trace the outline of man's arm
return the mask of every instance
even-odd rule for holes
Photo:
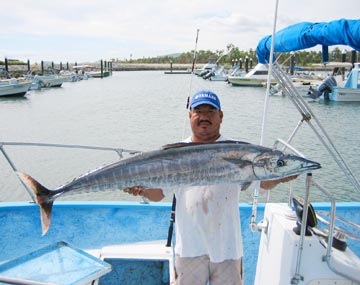
[[[276,186],[280,183],[288,182],[297,178],[299,176],[297,175],[293,175],[295,176],[291,176],[275,180],[267,180],[261,181],[260,187],[265,190],[270,190]]]

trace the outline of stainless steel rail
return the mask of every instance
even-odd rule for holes
[[[334,144],[320,122],[312,111],[307,103],[302,96],[298,93],[291,80],[279,65],[279,64],[275,62],[272,68],[272,73],[276,79],[277,79],[286,95],[288,96],[298,110],[302,116],[302,118],[294,131],[287,142],[290,143],[292,139],[296,132],[299,128],[302,123],[305,122],[310,126],[317,136],[339,167],[348,178],[358,192],[360,192],[360,182],[355,176],[350,168],[347,164],[344,159],[340,153],[336,148]],[[314,123],[311,123],[313,119]]]
[[[56,144],[48,143],[22,142],[0,142],[0,150],[11,167],[14,172],[18,171],[15,165],[5,150],[3,146],[21,146],[44,147],[50,147],[63,148],[84,149],[93,150],[108,151],[112,151],[118,154],[120,160],[123,156],[123,153],[127,153],[132,154],[140,153],[140,151],[135,150],[131,150],[119,148],[105,147],[92,146],[78,145]],[[35,198],[32,192],[23,181],[19,179],[22,184],[31,198],[33,202],[35,202]]]
[[[274,147],[279,143],[284,145],[283,150],[289,149],[301,156],[304,156],[289,145],[299,129],[304,122],[308,124],[317,136],[339,167],[348,178],[355,188],[355,190],[360,191],[360,183],[351,170],[340,153],[336,148],[329,136],[304,99],[297,91],[289,77],[287,75],[281,68],[278,63],[275,62],[272,66],[272,73],[280,84],[283,91],[290,99],[302,117],[286,142],[279,139],[275,144]],[[301,280],[300,272],[300,268],[302,252],[302,244],[305,234],[307,214],[307,207],[309,199],[310,186],[315,186],[328,197],[331,203],[331,208],[328,233],[328,239],[326,249],[326,253],[323,259],[328,265],[331,270],[339,275],[344,277],[354,282],[359,282],[358,277],[351,276],[335,268],[331,263],[332,257],[331,255],[333,239],[335,230],[336,208],[336,204],[334,196],[322,186],[318,183],[312,177],[308,175],[307,179],[304,206],[302,221],[303,221],[301,231],[297,262],[295,272],[293,277],[291,280],[291,284],[299,284]],[[292,195],[290,190],[290,200]]]

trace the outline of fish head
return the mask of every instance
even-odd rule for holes
[[[314,161],[309,160],[295,155],[285,154],[280,151],[275,150],[270,152],[265,152],[255,157],[253,161],[253,167],[255,175],[261,180],[267,180],[279,178],[287,177],[300,174],[305,172],[309,172],[313,170],[321,168],[320,164]]]

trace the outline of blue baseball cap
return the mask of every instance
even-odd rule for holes
[[[220,100],[216,94],[208,90],[201,90],[193,95],[193,96],[190,103],[190,109],[196,108],[196,107],[200,105],[207,104],[212,106],[218,110],[221,110]]]

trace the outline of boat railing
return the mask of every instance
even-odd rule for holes
[[[272,68],[272,73],[274,77],[279,83],[282,89],[292,102],[301,115],[301,118],[292,132],[286,141],[279,139],[275,142],[274,147],[277,148],[279,143],[283,145],[282,151],[288,149],[300,156],[304,157],[305,156],[290,145],[290,144],[296,134],[305,121],[309,125],[336,163],[353,185],[356,190],[360,192],[360,183],[351,170],[323,127],[304,99],[293,85],[291,80],[282,69],[276,61]],[[297,261],[295,273],[290,284],[299,284],[301,279],[300,272],[300,268],[303,246],[305,235],[307,218],[309,201],[310,187],[314,186],[327,196],[331,204],[329,217],[327,243],[326,248],[326,253],[323,259],[332,271],[354,282],[360,282],[355,277],[348,274],[337,269],[331,262],[333,258],[332,253],[332,247],[335,230],[336,210],[336,199],[329,191],[314,179],[310,173],[307,177],[304,201],[304,208],[302,218],[302,224],[299,243]],[[292,191],[292,187],[290,187],[289,200],[289,206],[290,206],[293,194]],[[353,225],[353,227],[358,229],[359,225]]]
[[[272,73],[276,79],[281,85],[285,93],[290,99],[294,105],[300,113],[302,117],[286,142],[290,143],[304,121],[309,125],[339,167],[348,178],[358,192],[360,192],[360,181],[357,179],[341,154],[337,149],[322,125],[310,108],[306,101],[304,99],[298,92],[294,86],[291,80],[276,62],[275,62],[272,69]]]
[[[104,151],[115,152],[119,157],[119,159],[122,159],[124,153],[133,154],[140,153],[140,151],[120,148],[107,147],[91,146],[86,145],[64,144],[47,143],[25,142],[0,142],[0,150],[3,155],[10,166],[14,172],[17,172],[18,170],[9,155],[6,151],[4,147],[7,146],[14,146],[37,147],[44,147],[61,148],[80,149],[84,149],[98,151]],[[35,198],[32,192],[24,182],[19,178],[20,181],[26,190],[33,202],[35,202]]]
[[[360,280],[358,276],[353,276],[350,274],[341,270],[341,267],[338,268],[333,262],[337,257],[332,255],[333,243],[335,236],[336,231],[343,236],[349,236],[351,235],[343,230],[339,230],[335,231],[335,222],[337,218],[336,215],[336,200],[334,196],[325,188],[320,184],[313,179],[311,177],[308,183],[310,189],[310,185],[316,187],[324,194],[329,198],[331,203],[330,212],[330,217],[328,225],[328,233],[327,240],[323,243],[326,248],[326,253],[323,257],[323,261],[327,263],[328,267],[335,273],[357,284]],[[359,231],[359,226],[344,219],[342,220],[347,223]],[[300,268],[297,268],[295,278],[299,277]],[[305,207],[302,219],[306,219],[307,215],[307,211],[305,217]],[[360,239],[356,236],[352,236],[353,239]],[[299,255],[302,248],[299,247]],[[303,237],[302,235],[302,239],[304,239],[305,233]],[[318,214],[316,218],[319,218]],[[306,190],[309,192],[309,189]],[[303,227],[305,231],[305,227]]]
[[[344,277],[349,280],[357,284],[360,281],[359,276],[353,276],[348,273],[341,270],[341,267],[338,268],[333,262],[336,258],[336,256],[332,255],[333,243],[336,237],[336,233],[339,233],[341,238],[345,237],[357,240],[360,240],[360,236],[355,235],[348,232],[343,229],[336,229],[335,225],[335,221],[338,219],[352,227],[354,229],[358,231],[360,230],[360,226],[354,223],[342,218],[336,216],[336,200],[334,196],[324,187],[319,183],[313,179],[311,179],[308,185],[314,186],[329,198],[331,204],[329,216],[329,222],[327,223],[328,227],[328,236],[326,242],[325,240],[326,253],[323,257],[323,261],[327,263],[328,267],[334,272],[339,275]],[[323,224],[326,221],[322,220]],[[318,220],[320,218],[317,214]]]
[[[325,245],[326,251],[325,255],[323,256],[323,260],[327,263],[330,269],[337,274],[346,278],[354,282],[358,282],[359,280],[350,275],[345,272],[343,272],[337,268],[332,263],[332,258],[337,258],[332,256],[333,241],[335,236],[335,224],[336,220],[341,218],[336,217],[336,199],[329,191],[314,179],[310,173],[308,173],[306,181],[306,188],[304,200],[304,207],[302,217],[302,224],[299,241],[298,252],[296,266],[294,275],[291,281],[291,284],[299,284],[301,279],[300,272],[304,241],[306,233],[306,227],[308,215],[308,207],[305,206],[310,204],[310,187],[313,186],[317,188],[321,192],[328,197],[330,204],[329,223],[322,219],[322,222],[328,227],[327,232],[327,240]],[[285,148],[290,150],[301,157],[305,157],[304,155],[286,142],[278,138],[274,144],[275,149],[280,144],[284,145]],[[341,220],[357,230],[360,230],[360,226],[344,219]],[[360,237],[347,232],[342,233],[348,237],[359,240]],[[289,200],[289,207],[291,207],[291,203],[293,196],[292,186],[290,187]],[[345,231],[342,229],[338,229],[338,231]],[[320,218],[317,214],[318,220]]]

